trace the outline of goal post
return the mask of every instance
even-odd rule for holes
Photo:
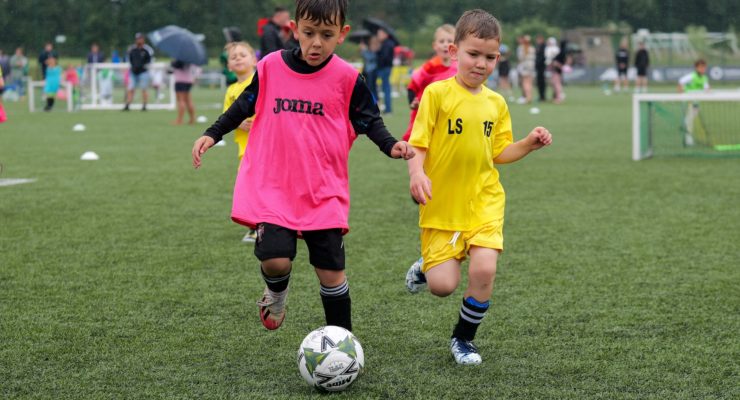
[[[702,156],[711,157],[740,156],[740,91],[709,91],[677,94],[665,93],[634,94],[632,108],[632,159],[636,161],[655,156]]]
[[[44,93],[44,89],[45,85],[44,81],[36,81],[28,80],[27,96],[30,113],[43,110],[46,105],[46,93]],[[74,98],[72,85],[66,82],[59,86],[60,88],[55,95],[55,99],[65,103],[65,107],[66,111],[71,112],[74,110]],[[55,107],[62,107],[58,103]],[[59,95],[64,93],[64,96]]]
[[[116,110],[121,109],[125,106],[126,92],[130,77],[130,65],[126,63],[95,63],[86,66],[81,81],[81,99],[80,110]],[[167,72],[168,64],[162,62],[149,64],[149,80],[147,109],[156,110],[172,110],[176,109],[175,82],[171,75]],[[133,109],[142,107],[142,94],[140,89],[136,89],[134,96],[134,101],[131,105]]]

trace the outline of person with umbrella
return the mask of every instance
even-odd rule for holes
[[[130,65],[130,71],[127,92],[126,104],[123,111],[128,111],[134,96],[134,92],[137,87],[142,90],[142,111],[146,111],[146,107],[148,100],[148,96],[147,89],[149,85],[150,77],[148,70],[150,64],[154,53],[153,49],[146,44],[145,36],[141,33],[136,33],[135,38],[135,42],[128,50],[128,57]]]
[[[175,82],[175,89],[177,104],[177,117],[172,125],[181,125],[186,110],[189,115],[189,124],[195,124],[195,109],[190,92],[196,77],[200,72],[200,68],[193,64],[186,63],[180,60],[174,60],[171,64],[173,78]]]

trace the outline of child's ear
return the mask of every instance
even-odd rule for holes
[[[288,24],[291,31],[295,40],[298,40],[297,24],[295,20],[290,20]]]
[[[453,43],[449,45],[449,53],[452,60],[458,61],[457,54],[458,56],[458,47]]]
[[[339,35],[338,44],[342,44],[345,39],[351,28],[350,25],[345,25],[345,26],[341,28]]]

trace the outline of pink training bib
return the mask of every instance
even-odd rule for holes
[[[232,218],[235,222],[252,227],[263,221],[300,231],[338,228],[348,231],[349,203],[348,161],[349,151],[356,136],[349,119],[350,99],[358,74],[354,68],[336,55],[320,71],[310,74],[300,74],[290,69],[283,60],[280,52],[273,52],[258,63],[259,94],[256,105],[256,115],[250,134],[250,140],[237,175],[233,199]]]

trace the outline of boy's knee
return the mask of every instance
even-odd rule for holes
[[[457,282],[445,281],[447,282],[434,283],[436,284],[429,283],[429,289],[432,294],[439,297],[446,297],[454,293],[457,287]]]
[[[346,279],[345,275],[344,270],[332,270],[317,268],[315,268],[315,271],[319,280],[322,285],[332,287],[342,284]]]
[[[496,264],[480,266],[476,268],[469,270],[469,275],[470,279],[476,281],[480,283],[492,283],[495,278],[496,272]]]
[[[271,258],[261,262],[262,269],[267,275],[276,274],[281,275],[290,271],[292,264],[289,258]]]

